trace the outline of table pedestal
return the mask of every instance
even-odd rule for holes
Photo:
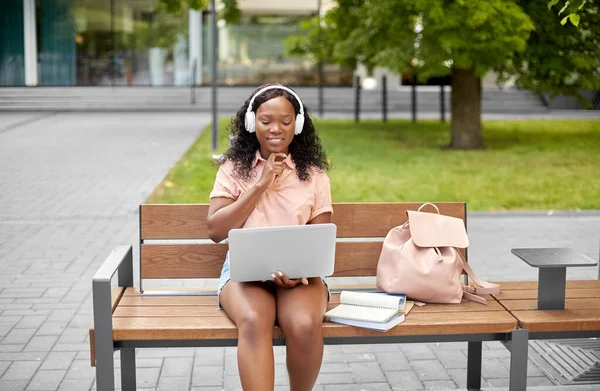
[[[566,276],[566,267],[553,267],[549,268],[539,268],[538,289],[538,299],[537,310],[561,310],[565,308]]]

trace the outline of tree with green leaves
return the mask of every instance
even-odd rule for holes
[[[159,0],[159,5],[164,6],[170,13],[178,13],[186,4],[190,9],[197,10],[202,10],[208,7],[211,0]],[[237,4],[237,0],[216,0],[217,3],[221,3],[223,7],[219,15],[220,18],[230,23],[234,23],[240,20],[241,16],[241,12]]]
[[[490,70],[499,72],[501,82],[513,77],[519,86],[538,92],[580,96],[581,89],[600,90],[600,13],[598,1],[585,0],[585,7],[581,7],[582,0],[576,0],[563,6],[557,15],[547,0],[492,0],[488,1],[448,0],[380,0],[376,2],[365,0],[337,0],[337,5],[327,13],[317,30],[314,22],[306,23],[307,36],[290,39],[290,51],[296,54],[308,54],[355,67],[360,62],[370,70],[375,66],[383,66],[399,73],[409,70],[423,81],[433,76],[452,75],[451,110],[451,148],[471,149],[484,147],[481,126],[481,77]],[[569,12],[571,23],[566,23],[563,15]]]
[[[578,97],[583,104],[589,106],[590,102],[585,100],[581,94],[582,90],[600,91],[600,2],[587,1],[584,8],[576,7],[580,16],[576,23],[566,23],[562,25],[557,22],[562,16],[558,16],[555,11],[548,10],[547,2],[543,0],[520,0],[516,3],[528,14],[535,27],[530,36],[525,50],[514,55],[499,70],[503,78],[514,77],[517,85],[538,93],[547,93],[553,96],[564,94]]]
[[[159,6],[163,6],[168,12],[173,13],[179,13],[186,4],[190,9],[199,10],[206,8],[210,0],[159,0]]]
[[[559,17],[562,13],[563,16],[560,22],[563,26],[569,21],[575,26],[579,26],[580,16],[580,12],[584,6],[587,0],[577,0],[571,1],[565,0],[558,12]],[[548,4],[548,8],[550,9],[561,2],[561,0],[551,0]]]
[[[320,54],[329,53],[327,60],[354,66],[362,62],[370,71],[376,66],[383,66],[400,74],[410,69],[423,82],[433,76],[452,75],[451,108],[451,148],[462,149],[478,149],[484,146],[481,128],[481,79],[485,74],[526,49],[526,43],[533,26],[532,21],[514,1],[502,0],[475,1],[403,0],[380,0],[376,2],[365,0],[337,0],[337,6],[328,11],[321,24],[322,35],[318,39],[320,45],[314,45],[315,37],[320,35],[315,28],[310,29],[306,38],[297,38],[290,44],[292,53],[310,53],[317,46]]]
[[[493,0],[481,1],[459,0],[336,0],[336,4],[321,19],[315,18],[305,23],[306,35],[292,38],[288,42],[291,54],[312,56],[316,61],[326,61],[344,64],[354,69],[362,63],[370,73],[376,66],[386,67],[400,74],[408,70],[423,82],[434,76],[452,75],[451,108],[451,149],[478,149],[484,146],[481,125],[481,78],[489,71],[497,71],[502,79],[515,78],[518,85],[539,92],[547,92],[553,95],[561,93],[577,95],[582,88],[600,91],[600,2],[596,0],[576,0],[563,3],[558,15],[552,8],[563,0]],[[236,0],[221,0],[223,6],[220,16],[229,23],[239,20],[240,13]],[[209,0],[159,0],[168,3],[207,3]],[[564,17],[568,12],[570,24]]]

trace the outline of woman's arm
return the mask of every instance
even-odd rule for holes
[[[235,200],[223,197],[214,197],[211,201],[208,213],[207,222],[209,237],[215,242],[219,242],[227,238],[230,230],[236,228],[241,228],[251,213],[254,209],[263,193],[272,185],[277,176],[283,172],[283,161],[287,155],[280,153],[272,153],[268,158],[260,178],[255,186]]]
[[[210,239],[217,243],[227,238],[230,230],[236,228],[241,228],[257,204],[260,197],[268,187],[258,184],[247,192],[243,194],[236,200],[221,197],[213,198],[210,203],[207,220],[208,232]]]
[[[322,224],[331,223],[331,219],[332,215],[330,212],[326,212],[318,215],[308,222],[307,224]]]
[[[320,172],[316,178],[316,183],[317,191],[315,192],[315,196],[313,208],[311,215],[312,219],[309,220],[307,224],[320,224],[331,223],[332,213],[333,215],[332,201],[330,185],[330,181],[326,173]]]

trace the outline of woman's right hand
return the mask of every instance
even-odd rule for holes
[[[302,278],[290,279],[283,271],[279,271],[276,273],[272,273],[273,282],[279,287],[286,288],[290,289],[295,287],[300,284],[303,285],[308,285],[308,278]]]
[[[263,171],[261,177],[258,182],[258,185],[266,189],[270,188],[278,176],[282,174],[283,170],[283,162],[287,156],[286,154],[282,153],[272,153],[267,160]]]

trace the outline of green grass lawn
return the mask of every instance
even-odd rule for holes
[[[315,124],[334,166],[330,173],[333,202],[374,201],[467,201],[469,210],[553,210],[600,209],[600,120],[568,120],[484,121],[485,149],[480,151],[453,151],[441,149],[449,143],[449,125],[434,121],[421,121],[416,124],[403,120],[393,120],[385,124],[377,120],[366,120],[357,125],[350,120],[315,120]],[[209,125],[190,149],[149,198],[148,203],[206,203],[214,182],[217,167],[212,163],[211,133]],[[220,124],[219,153],[226,148],[228,119],[221,119]]]

